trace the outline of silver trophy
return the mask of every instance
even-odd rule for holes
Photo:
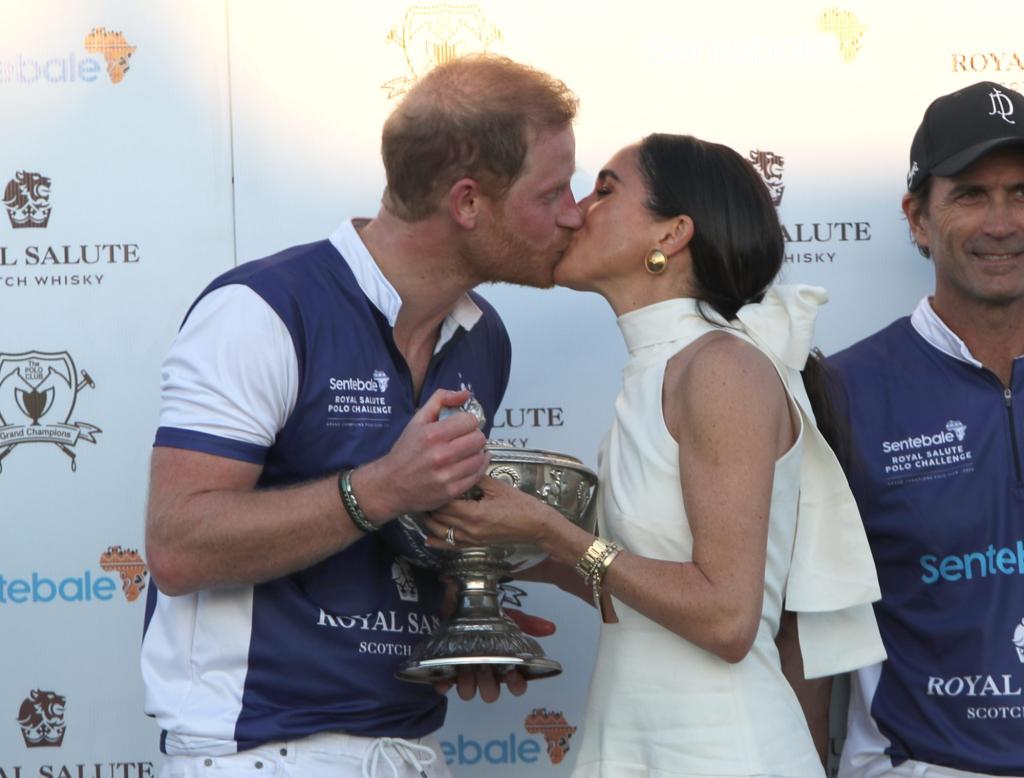
[[[385,526],[386,536],[398,552],[415,564],[439,571],[441,576],[455,582],[457,589],[455,612],[428,637],[415,646],[412,655],[395,674],[402,680],[425,683],[454,679],[462,667],[488,664],[500,675],[515,669],[531,680],[560,674],[561,664],[545,656],[538,642],[525,634],[502,610],[499,585],[503,578],[541,562],[547,556],[533,545],[501,544],[478,547],[436,549],[425,544],[428,532],[415,515],[404,515]],[[590,510],[597,483],[596,474],[573,457],[548,451],[492,445],[487,446],[491,459],[486,475],[505,482],[548,503],[574,524],[593,532],[594,518]],[[481,419],[483,410],[465,408]]]

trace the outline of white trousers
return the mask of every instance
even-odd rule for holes
[[[361,737],[335,733],[321,733],[294,741],[277,741],[249,750],[226,756],[166,756],[158,778],[317,778],[447,778],[453,778],[435,735],[413,740]]]

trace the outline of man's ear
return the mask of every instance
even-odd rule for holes
[[[902,208],[909,225],[912,237],[918,247],[928,249],[928,239],[925,224],[927,217],[927,206],[922,206],[919,198],[915,198],[910,192],[904,194],[902,201]]]
[[[448,208],[450,217],[464,229],[473,230],[477,226],[482,206],[482,200],[483,196],[478,182],[474,179],[466,177],[455,182],[448,191]]]
[[[694,236],[694,224],[692,218],[684,214],[672,218],[664,222],[664,231],[656,246],[669,258],[670,257],[686,248]]]

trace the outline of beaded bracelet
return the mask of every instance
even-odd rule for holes
[[[347,468],[338,473],[338,487],[343,504],[350,519],[359,529],[366,533],[371,533],[379,530],[379,527],[370,522],[360,507],[351,486],[351,480],[352,468]]]

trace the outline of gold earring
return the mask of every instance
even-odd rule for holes
[[[665,271],[667,264],[667,258],[663,252],[658,249],[652,249],[645,257],[644,262],[646,270],[651,274],[658,275]]]

